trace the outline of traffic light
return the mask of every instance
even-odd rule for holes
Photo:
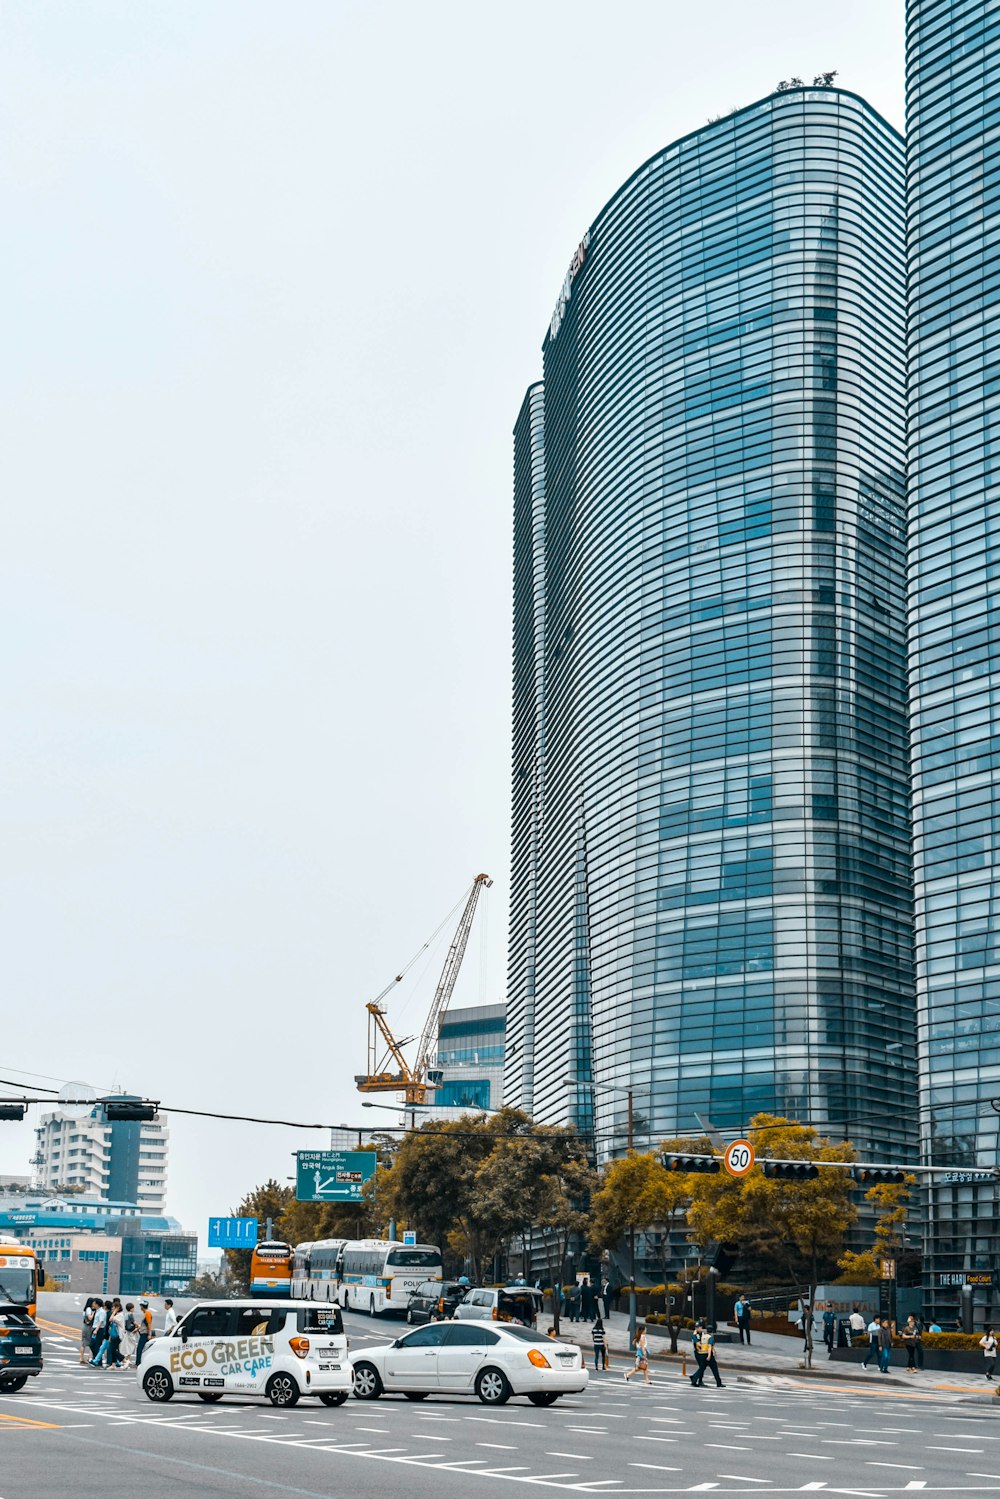
[[[903,1183],[906,1178],[906,1172],[898,1169],[863,1166],[854,1166],[851,1173],[855,1181],[868,1186],[891,1183],[896,1184]]]
[[[157,1118],[157,1108],[155,1104],[138,1100],[126,1100],[124,1101],[109,1101],[104,1104],[104,1112],[108,1122],[129,1122],[150,1121]]]
[[[0,1104],[0,1120],[21,1120],[25,1117],[26,1111],[26,1106],[22,1103],[15,1103],[5,1102]]]
[[[769,1179],[776,1179],[794,1181],[804,1181],[814,1179],[818,1176],[818,1167],[808,1162],[792,1162],[766,1161],[762,1162],[765,1177]]]
[[[662,1163],[668,1171],[683,1173],[717,1173],[720,1169],[719,1159],[715,1157],[680,1155],[669,1154],[662,1157]]]

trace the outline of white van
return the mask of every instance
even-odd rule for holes
[[[324,1405],[344,1404],[353,1384],[340,1308],[332,1305],[295,1300],[270,1301],[202,1301],[188,1311],[173,1332],[147,1342],[137,1374],[141,1389],[152,1402],[169,1401],[176,1392],[197,1394],[202,1401],[217,1401],[227,1394],[265,1396],[278,1408],[295,1405],[302,1395],[316,1395]]]

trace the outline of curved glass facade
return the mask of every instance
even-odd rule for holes
[[[953,1181],[936,1178],[930,1193],[927,1249],[932,1291],[924,1305],[952,1315],[966,1270],[991,1270],[1000,1285],[1000,1243],[994,1181],[976,1181],[999,1163],[998,1117],[989,1101],[1000,1096],[1000,722],[1000,613],[994,630],[998,567],[991,554],[995,531],[1000,539],[1000,481],[993,444],[1000,421],[1000,280],[996,260],[1000,215],[1000,10],[983,0],[910,0],[907,19],[910,404],[910,628],[917,981],[924,1156],[928,1163],[956,1168]]]
[[[628,1085],[633,1087],[637,1143],[696,1128],[698,1114],[727,1130],[770,1108],[850,1134],[879,1152],[916,1139],[914,1017],[906,739],[903,544],[903,158],[901,138],[856,95],[825,89],[787,91],[712,124],[655,155],[614,194],[575,253],[544,343],[544,383],[531,387],[515,428],[515,573],[512,905],[505,1097],[545,1120],[593,1124],[602,1153],[621,1146]]]

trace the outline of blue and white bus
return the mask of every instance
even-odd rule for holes
[[[341,1252],[346,1241],[342,1239],[329,1239],[299,1244],[295,1247],[292,1272],[292,1297],[325,1302],[336,1302],[339,1283]]]
[[[364,1311],[372,1315],[391,1313],[405,1315],[410,1294],[426,1281],[443,1279],[441,1252],[438,1247],[424,1244],[406,1245],[398,1241],[368,1239],[344,1242],[340,1252],[339,1300],[342,1308]]]

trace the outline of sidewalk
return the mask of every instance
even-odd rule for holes
[[[806,1370],[804,1345],[801,1338],[754,1331],[752,1346],[741,1345],[735,1330],[722,1323],[719,1332],[731,1331],[737,1341],[717,1344],[716,1355],[723,1378],[729,1373],[741,1376],[781,1376],[825,1380],[953,1393],[957,1392],[994,1399],[999,1386],[988,1383],[983,1377],[937,1370],[907,1373],[903,1351],[894,1349],[890,1372],[882,1376],[872,1364],[867,1371],[862,1367],[863,1350],[858,1348],[856,1362],[831,1361],[821,1340],[813,1349],[813,1367]],[[681,1329],[677,1354],[670,1354],[670,1336],[649,1332],[648,1343],[651,1365],[675,1366],[679,1374],[683,1361],[689,1374],[695,1368],[690,1329]],[[628,1341],[628,1312],[615,1312],[604,1324],[612,1367],[619,1368],[633,1360]],[[589,1323],[570,1323],[563,1317],[560,1326],[560,1339],[577,1343],[583,1349],[587,1363],[593,1360]]]

